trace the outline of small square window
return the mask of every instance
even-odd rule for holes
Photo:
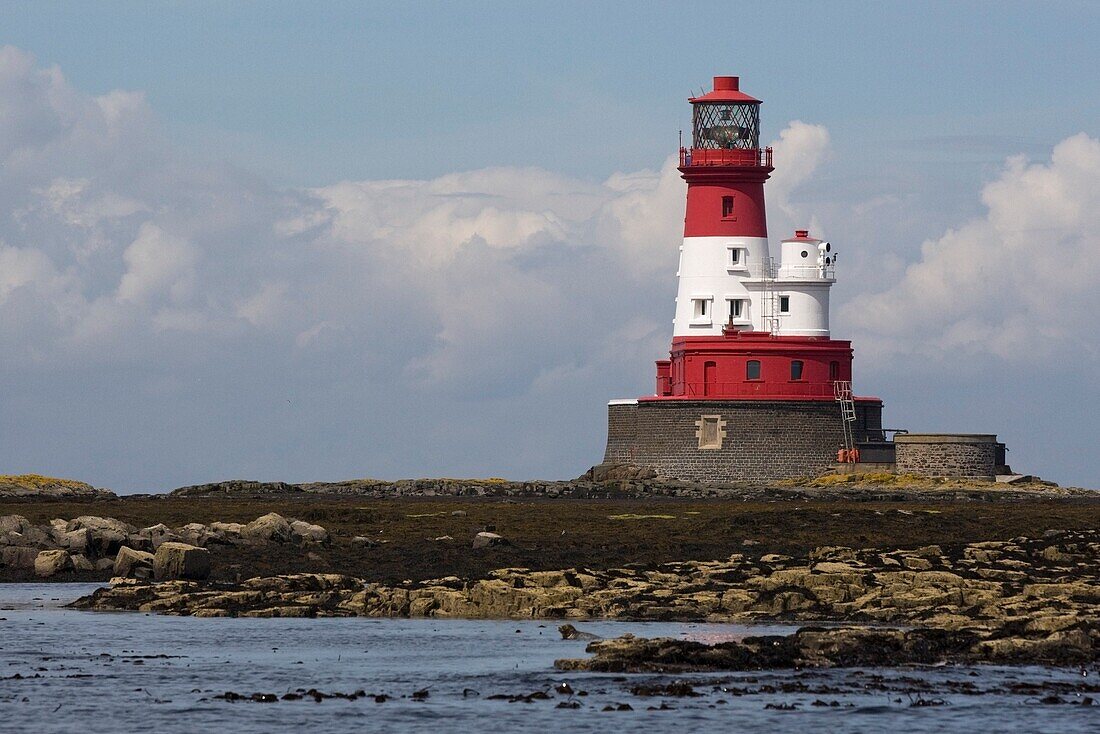
[[[746,364],[746,380],[759,380],[761,373],[761,363],[757,360],[749,360]]]
[[[692,298],[693,306],[693,320],[698,323],[709,323],[712,317],[711,298]]]
[[[722,196],[722,218],[729,218],[733,216],[734,212],[734,196]]]
[[[785,314],[790,313],[790,297],[785,295],[779,297],[779,312]]]
[[[720,415],[702,415],[699,420],[695,422],[697,429],[696,434],[699,449],[721,449],[726,433],[724,429],[726,424]]]
[[[732,270],[746,270],[747,253],[744,248],[737,246],[727,246],[728,253],[727,258],[727,269]]]
[[[727,299],[728,309],[728,320],[739,320],[743,318],[744,312],[744,299]]]
[[[800,381],[803,377],[803,371],[804,365],[803,361],[797,360],[793,360],[791,363],[791,381]]]

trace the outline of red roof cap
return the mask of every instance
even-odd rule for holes
[[[761,101],[741,92],[739,88],[739,77],[733,76],[716,76],[713,80],[713,90],[701,96],[689,98],[689,102],[693,103],[739,103],[760,104]]]

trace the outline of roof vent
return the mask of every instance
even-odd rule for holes
[[[714,91],[739,91],[739,77],[735,76],[715,76],[713,79],[713,87]]]
[[[809,230],[795,230],[795,237],[801,239],[805,239],[809,237]]]

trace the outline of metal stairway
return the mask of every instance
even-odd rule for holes
[[[851,381],[834,381],[834,398],[840,405],[845,446],[845,450],[850,452],[855,448],[854,433],[854,424],[856,420],[856,414]]]

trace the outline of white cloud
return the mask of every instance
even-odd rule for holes
[[[128,267],[118,286],[118,297],[119,301],[147,304],[159,295],[177,303],[185,300],[189,297],[194,286],[194,269],[198,256],[197,249],[185,239],[168,233],[153,223],[146,222],[140,226],[137,238],[124,250],[123,259]]]
[[[981,194],[987,213],[921,245],[921,260],[908,266],[899,282],[882,291],[858,297],[844,307],[843,318],[855,328],[855,336],[870,356],[880,360],[916,355],[951,358],[966,354],[991,355],[1015,362],[1084,348],[1096,359],[1096,342],[1081,337],[1095,331],[1094,317],[1100,307],[1100,292],[1095,285],[1100,273],[1100,141],[1081,133],[1056,144],[1049,162],[1032,164],[1019,157],[1010,159],[998,178],[985,186]]]
[[[792,235],[795,229],[809,229],[817,236],[827,235],[821,223],[813,216],[807,221],[803,208],[792,202],[792,195],[800,186],[808,181],[828,157],[830,148],[830,136],[825,126],[795,120],[782,130],[778,139],[772,143],[776,169],[766,187],[770,238],[776,242]]]

